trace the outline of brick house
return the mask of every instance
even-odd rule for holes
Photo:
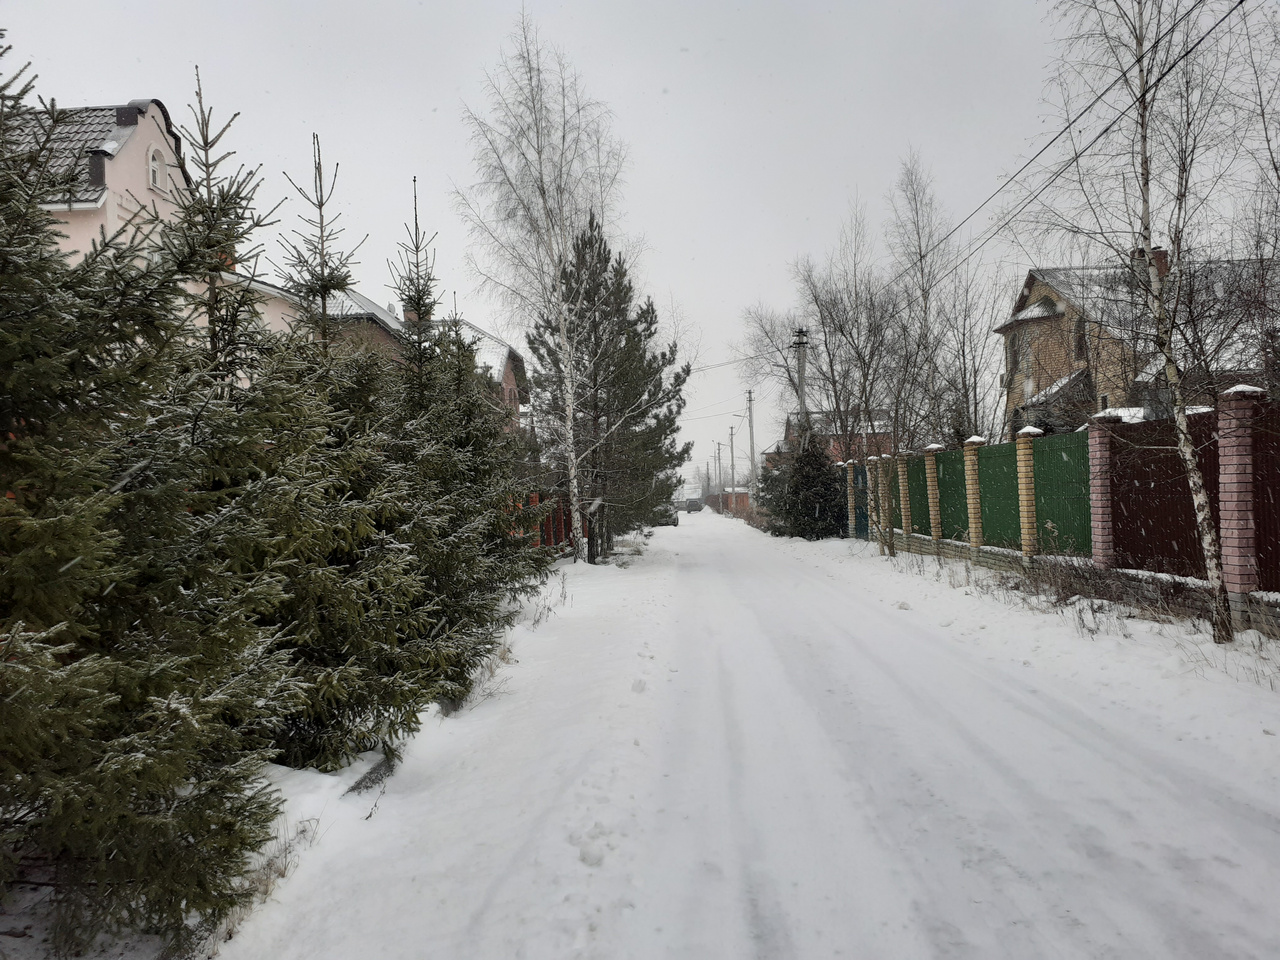
[[[862,461],[867,455],[876,456],[888,454],[893,451],[893,439],[886,411],[874,411],[871,432],[851,430],[847,432],[841,428],[838,416],[830,411],[813,411],[809,413],[810,428],[823,443],[833,464],[849,460]],[[773,456],[794,450],[798,439],[800,427],[800,416],[798,412],[789,413],[785,421],[783,438]],[[860,413],[855,409],[845,418],[847,422],[857,423],[861,421]]]
[[[1008,320],[994,329],[1004,338],[1005,370],[1001,379],[1006,401],[1006,435],[1011,437],[1027,425],[1052,433],[1075,430],[1101,410],[1121,411],[1127,419],[1150,419],[1170,414],[1162,361],[1146,322],[1145,291],[1137,279],[1141,272],[1121,265],[1079,267],[1035,268],[1029,271]],[[1190,338],[1179,344],[1187,402],[1213,405],[1218,390],[1259,374],[1266,283],[1259,284],[1257,261],[1216,261],[1191,264],[1171,278],[1165,251],[1155,250],[1156,266],[1166,278],[1170,304]]]
[[[505,341],[465,319],[458,318],[461,335],[474,351],[477,369],[488,375],[495,385],[504,405],[518,424],[523,403],[528,403],[529,385],[523,356]],[[341,336],[393,354],[399,350],[398,335],[404,330],[403,321],[392,306],[383,307],[354,289],[335,294],[329,308],[337,320]]]

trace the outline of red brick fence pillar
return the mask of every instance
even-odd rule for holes
[[[1220,525],[1224,585],[1228,593],[1234,629],[1241,630],[1250,628],[1248,595],[1259,589],[1254,501],[1253,441],[1254,421],[1266,392],[1256,387],[1240,385],[1221,393],[1218,406],[1219,483]]]
[[[1113,569],[1116,565],[1116,556],[1113,521],[1112,476],[1112,427],[1122,421],[1115,414],[1099,414],[1092,418],[1088,427],[1091,517],[1092,556],[1095,567],[1102,569]]]

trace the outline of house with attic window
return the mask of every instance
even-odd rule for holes
[[[136,99],[126,104],[66,109],[51,134],[51,171],[66,182],[65,192],[41,205],[60,221],[61,249],[73,256],[84,256],[103,236],[110,238],[130,229],[143,211],[152,211],[162,219],[177,215],[181,193],[190,190],[191,182],[183,160],[182,140],[165,105],[158,99]],[[281,332],[289,330],[298,317],[297,303],[278,286],[243,274],[238,277],[256,292],[259,312],[268,328]]]
[[[138,99],[122,105],[71,108],[63,112],[50,140],[52,172],[67,183],[64,193],[41,205],[60,221],[61,248],[71,256],[82,256],[104,235],[109,238],[126,229],[145,208],[164,218],[178,214],[180,193],[192,187],[183,159],[183,142],[165,105],[158,99]],[[489,375],[516,422],[529,393],[523,357],[506,342],[463,319],[462,334],[474,347],[478,367]],[[372,348],[395,351],[402,323],[393,307],[383,307],[353,289],[336,296],[330,308],[342,335]],[[267,328],[282,333],[294,329],[305,312],[297,299],[283,287],[257,276],[248,276],[231,265],[227,273],[255,291],[258,311]]]
[[[1011,439],[1022,427],[1033,426],[1051,433],[1075,430],[1104,410],[1127,420],[1160,419],[1173,413],[1162,354],[1157,348],[1147,300],[1145,262],[1135,250],[1131,264],[1030,269],[1008,319],[994,329],[1004,340],[1004,371],[1000,378],[1006,401],[1005,434]],[[1267,344],[1275,339],[1272,265],[1254,260],[1221,260],[1188,263],[1171,273],[1165,251],[1153,250],[1155,266],[1163,280],[1165,307],[1173,313],[1184,394],[1187,404],[1212,406],[1219,391],[1237,382],[1257,382],[1266,363]]]

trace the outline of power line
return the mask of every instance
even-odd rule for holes
[[[1141,59],[1137,59],[1118,74],[1112,82],[1098,94],[1030,158],[1002,183],[985,199],[940,239],[921,255],[921,261],[945,243],[952,237],[1033,164],[1059,140],[1064,136],[1088,113],[1128,76],[1129,72],[1141,63]],[[1152,44],[1153,49],[1168,38],[1205,0],[1198,0],[1160,36]],[[893,283],[902,278],[911,268],[906,266],[889,283]],[[1201,39],[1196,46],[1216,28],[1216,24]],[[1238,0],[1237,7],[1243,4],[1245,0]],[[1235,10],[1234,6],[1223,19]]]
[[[938,283],[950,278],[1035,201],[1123,119],[1140,100],[1136,96],[1083,147],[1075,151],[1072,156],[1012,212],[980,234],[981,240],[975,243],[948,269],[938,279]],[[955,227],[920,256],[921,260],[933,252],[1007,187],[1066,133],[1141,62],[1136,60],[1099,94],[1042,148]],[[1244,4],[1247,0],[1238,0],[1189,47],[1173,60],[1148,88],[1147,93],[1155,90],[1166,77]],[[1206,0],[1197,0],[1183,15],[1158,38],[1156,43],[1163,42]],[[776,356],[774,352],[712,365],[717,366]],[[906,267],[884,284],[885,288],[893,285],[912,268]],[[886,320],[902,315],[904,307],[889,314]],[[908,293],[907,302],[919,299],[914,293]]]
[[[1137,96],[1083,147],[1076,151],[1065,163],[1010,214],[999,223],[987,231],[988,235],[962,258],[939,279],[944,280],[951,276],[1037,199],[1065,173],[1079,161],[1095,144],[1121,121],[1138,102]],[[1188,57],[1220,26],[1238,9],[1244,5],[1245,0],[1238,0],[1234,5],[1187,49],[1176,58],[1150,85],[1148,92],[1153,91],[1182,61]],[[1205,0],[1197,0],[1197,6]]]

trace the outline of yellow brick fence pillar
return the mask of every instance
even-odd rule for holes
[[[878,493],[879,482],[878,456],[868,456],[866,460],[867,502],[868,507],[869,535],[879,543],[881,555],[884,551],[884,544],[880,526],[879,499]]]
[[[852,458],[843,464],[846,472],[847,520],[847,537],[853,539],[856,535],[856,513],[855,464]]]
[[[879,481],[880,493],[880,509],[883,522],[884,537],[887,551],[890,556],[895,555],[894,534],[892,511],[892,498],[890,484],[894,466],[893,457],[884,456],[879,459],[880,475]]]
[[[943,444],[929,444],[925,449],[925,460],[931,537],[934,543],[935,552],[939,552],[942,533],[936,454],[944,450]]]
[[[1028,426],[1019,430],[1016,439],[1016,449],[1022,555],[1026,561],[1038,554],[1038,532],[1036,515],[1033,450],[1033,441],[1043,435],[1043,431],[1036,427]]]
[[[984,542],[983,538],[978,451],[986,442],[985,437],[973,436],[965,440],[964,449],[965,479],[968,516],[968,536],[972,558],[977,559]]]
[[[910,500],[908,478],[908,464],[909,460],[907,454],[897,456],[897,476],[901,505],[902,527],[905,537],[910,537],[913,533],[913,525]]]

